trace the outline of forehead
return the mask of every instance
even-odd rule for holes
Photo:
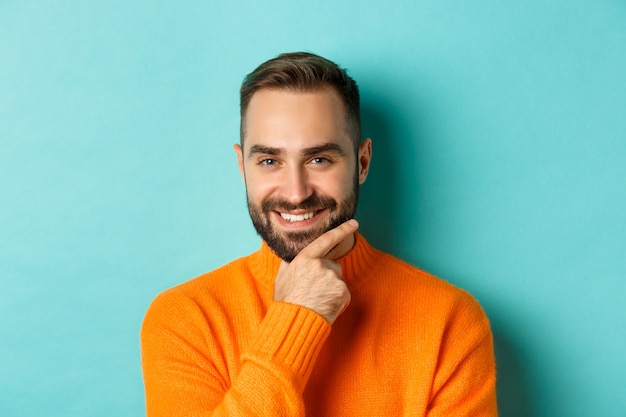
[[[337,143],[343,146],[349,147],[350,141],[348,133],[344,106],[338,94],[332,88],[322,88],[311,91],[300,91],[269,89],[261,89],[253,95],[246,111],[244,147],[248,148],[254,145],[261,145],[288,149],[315,146],[321,143]]]

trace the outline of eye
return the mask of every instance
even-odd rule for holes
[[[277,161],[275,159],[267,158],[265,159],[261,159],[263,160],[259,161],[259,165],[266,166],[273,166],[277,165]]]
[[[324,157],[316,157],[312,159],[311,158],[311,163],[317,165],[330,163],[330,161],[328,158]]]

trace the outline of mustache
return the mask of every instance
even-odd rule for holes
[[[278,211],[284,211],[303,210],[329,208],[331,211],[337,209],[337,204],[336,200],[328,196],[311,195],[311,196],[304,200],[298,204],[294,204],[284,199],[276,198],[270,198],[264,201],[261,206],[263,212]]]

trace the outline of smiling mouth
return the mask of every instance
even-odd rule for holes
[[[313,212],[309,212],[300,214],[293,214],[281,212],[279,212],[279,215],[286,221],[291,223],[304,221],[313,218],[317,213],[318,215],[319,211],[311,211]]]

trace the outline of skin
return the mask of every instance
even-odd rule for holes
[[[336,212],[327,207],[298,208],[299,204],[312,196],[323,196],[333,198],[340,206],[355,189],[355,176],[359,185],[366,181],[371,159],[371,139],[366,139],[360,145],[356,155],[348,132],[343,104],[337,94],[330,88],[304,92],[269,89],[263,89],[256,92],[250,101],[246,116],[244,147],[234,145],[250,205],[261,207],[264,201],[285,201],[296,209],[279,208],[269,211],[266,218],[275,232],[284,239],[289,239],[290,233],[306,232],[311,235],[310,241],[306,241],[291,262],[282,262],[275,281],[274,299],[304,306],[320,314],[331,324],[343,312],[350,300],[350,293],[341,278],[341,267],[334,260],[346,254],[354,245],[354,233],[358,227],[356,220],[349,220],[330,230],[326,231]],[[291,223],[280,216],[281,211],[289,215],[316,214],[311,218]]]

